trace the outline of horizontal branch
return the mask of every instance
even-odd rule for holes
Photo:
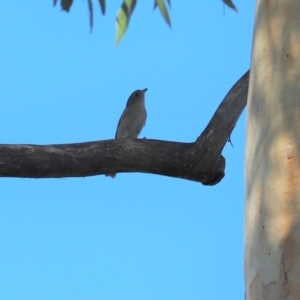
[[[198,173],[194,169],[194,158],[186,155],[195,143],[181,143],[143,139],[119,139],[75,144],[36,146],[38,145],[0,145],[0,176],[9,177],[52,178],[89,176],[109,173],[112,169],[121,172],[143,172],[183,178],[200,182],[204,182],[210,179],[210,175],[216,174],[216,170],[207,171],[208,167],[203,160],[201,169]],[[224,167],[221,159],[219,167],[222,172]]]
[[[246,104],[248,88],[249,74],[248,70],[231,89],[220,105],[206,128],[194,143],[184,143],[144,139],[126,139],[108,140],[84,143],[55,145],[0,145],[0,177],[43,178],[80,177],[123,172],[139,172],[157,174],[185,179],[200,182],[206,185],[213,185],[219,182],[224,176],[225,160],[221,153],[236,123]]]

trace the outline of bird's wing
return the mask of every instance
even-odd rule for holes
[[[125,108],[125,109],[122,114],[118,123],[115,138],[137,138],[145,124],[147,116],[147,112],[143,106],[136,105],[136,106],[129,108],[131,109]],[[128,117],[132,116],[132,115],[136,115],[135,119],[131,119]]]
[[[115,136],[115,140],[117,138],[118,130],[120,124],[124,116],[126,109],[125,109],[122,114],[119,120],[116,131]]]

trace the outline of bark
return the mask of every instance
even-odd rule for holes
[[[246,299],[273,299],[300,299],[300,149],[300,17],[300,0],[257,0],[256,15],[248,103],[248,113],[246,159],[246,199],[245,246],[245,273]]]
[[[5,177],[50,178],[91,176],[117,172],[137,172],[150,173],[186,179],[209,185],[217,184],[224,176],[225,160],[221,153],[236,123],[246,104],[248,88],[249,72],[248,70],[231,89],[222,102],[209,123],[205,129],[194,143],[183,143],[166,141],[142,139],[127,139],[109,140],[75,144],[55,145],[0,145],[0,176]]]

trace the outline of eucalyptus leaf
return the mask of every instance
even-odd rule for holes
[[[163,17],[167,24],[171,27],[171,22],[166,5],[165,4],[165,0],[155,0],[155,3],[154,8],[158,7]],[[170,3],[171,2],[167,1],[169,4],[170,6]]]
[[[90,31],[92,31],[93,25],[93,7],[92,0],[87,0],[88,2],[89,17],[90,25]]]
[[[99,2],[101,9],[102,14],[105,15],[106,7],[106,5],[105,0],[99,0]]]
[[[61,6],[62,10],[64,10],[68,12],[69,12],[70,9],[72,5],[73,1],[74,0],[61,0]]]
[[[128,27],[131,16],[135,8],[137,1],[138,0],[124,0],[117,14],[116,25],[116,44],[118,44],[124,35]]]
[[[230,0],[223,0],[224,3],[232,9],[236,11],[237,13],[237,9],[233,2]]]

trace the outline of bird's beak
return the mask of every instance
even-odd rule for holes
[[[144,93],[149,89],[147,88],[146,88],[142,90]]]

